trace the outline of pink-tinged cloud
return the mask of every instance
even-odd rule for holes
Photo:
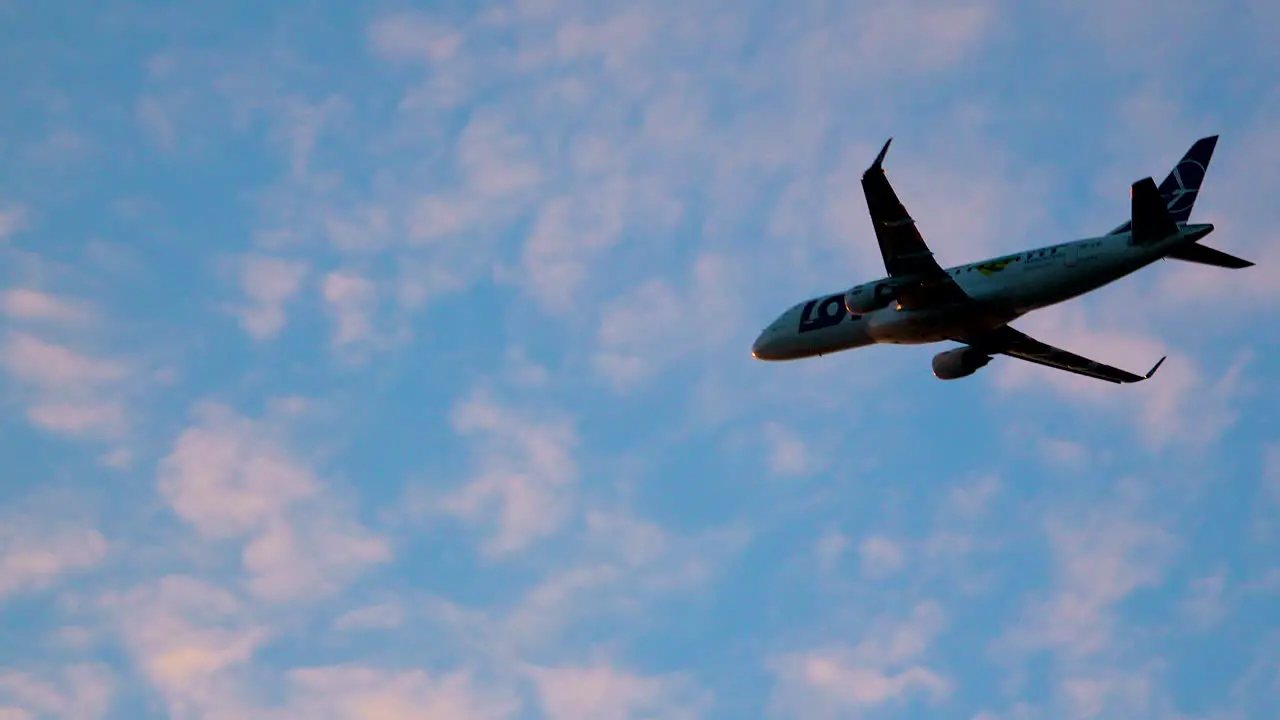
[[[94,317],[92,312],[85,303],[30,289],[20,288],[5,292],[0,297],[0,311],[13,320],[30,321],[42,321],[61,324],[82,324]]]
[[[266,340],[276,337],[287,324],[286,305],[300,291],[307,272],[307,265],[302,262],[261,255],[250,255],[243,260],[240,278],[243,290],[250,303],[238,310],[242,328],[256,340]]]
[[[0,243],[7,241],[19,232],[27,227],[28,221],[28,213],[25,207],[17,205],[0,206]]]
[[[526,670],[534,681],[541,704],[549,720],[625,720],[654,717],[688,720],[702,716],[701,710],[709,704],[709,698],[699,697],[687,679],[679,676],[643,676],[603,663],[578,667],[531,667]]]
[[[161,493],[176,513],[209,540],[244,539],[243,565],[250,575],[249,588],[257,596],[271,601],[323,597],[336,593],[365,569],[391,560],[391,550],[387,540],[350,519],[345,509],[330,496],[324,483],[287,446],[287,430],[278,420],[246,420],[222,406],[206,405],[197,409],[197,423],[180,434],[171,453],[161,461],[158,484]]]
[[[434,511],[447,513],[474,522],[488,522],[494,524],[493,533],[484,546],[485,553],[500,555],[522,550],[531,544],[558,531],[568,519],[578,475],[574,452],[578,443],[577,433],[565,419],[538,420],[514,408],[499,403],[482,393],[460,404],[453,411],[453,425],[461,435],[476,439],[476,475],[462,488],[434,502]]]
[[[937,603],[925,602],[917,605],[908,617],[900,619],[882,617],[873,622],[863,639],[856,646],[833,645],[785,655],[770,662],[777,680],[770,706],[774,715],[785,717],[801,716],[819,718],[856,717],[870,709],[888,704],[901,705],[920,698],[932,703],[945,699],[953,692],[954,683],[922,662],[935,638],[945,627],[946,617]]]
[[[95,529],[70,526],[55,520],[43,526],[26,519],[10,517],[0,521],[0,601],[9,596],[24,592],[37,592],[56,586],[64,577],[87,571],[103,562],[109,551],[109,544],[102,534]]]
[[[377,303],[377,287],[372,281],[361,275],[347,271],[338,271],[327,274],[323,286],[323,295],[335,324],[333,344],[340,347],[370,340],[374,333],[373,316]]]
[[[54,717],[70,720],[95,720],[108,717],[116,690],[114,674],[105,665],[90,663],[77,663],[59,667],[56,672],[35,673],[0,669],[0,720],[33,720],[37,718]]]
[[[706,352],[731,336],[742,320],[739,300],[742,290],[742,277],[736,265],[722,256],[709,254],[700,257],[694,262],[684,288],[680,289],[663,280],[655,279],[640,284],[605,305],[602,311],[597,337],[597,348],[593,361],[597,371],[609,381],[615,390],[622,392],[636,387],[667,365],[695,351]]]
[[[107,593],[100,603],[134,663],[164,701],[171,715],[179,717],[218,715],[239,717],[245,698],[243,672],[255,654],[272,635],[268,628],[254,619],[243,601],[219,586],[191,577],[174,574],[126,592]]]
[[[1139,515],[1140,496],[1123,487],[1121,499],[1093,510],[1060,510],[1046,517],[1045,526],[1054,556],[1054,589],[1051,595],[1029,604],[1023,616],[1000,643],[1002,648],[1017,651],[1052,650],[1073,661],[1091,657],[1110,649],[1123,639],[1116,636],[1120,624],[1116,606],[1136,590],[1161,584],[1164,570],[1177,548],[1176,538],[1160,525]]]
[[[270,716],[304,720],[500,720],[515,717],[521,705],[518,697],[507,688],[478,682],[464,671],[436,676],[420,669],[386,669],[357,664],[301,668],[288,672],[289,704]]]
[[[49,390],[62,390],[97,386],[122,380],[127,374],[127,367],[120,362],[95,358],[79,353],[64,346],[46,341],[34,335],[20,332],[11,332],[5,340],[0,359],[8,371],[17,378]]]
[[[453,57],[464,42],[464,37],[460,32],[424,13],[409,11],[401,11],[378,18],[367,30],[368,41],[374,53],[384,60],[400,62],[427,63],[442,63]]]
[[[117,438],[122,436],[127,426],[127,413],[122,403],[107,401],[63,402],[51,401],[34,404],[27,410],[28,417],[33,425],[62,435],[89,438]]]

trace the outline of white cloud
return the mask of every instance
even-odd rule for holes
[[[611,186],[583,191],[592,197],[562,197],[551,200],[542,207],[532,231],[523,248],[522,278],[532,295],[548,310],[562,313],[571,309],[578,289],[586,280],[591,256],[615,242],[622,229],[621,206],[624,200]]]
[[[38,591],[52,587],[64,576],[82,572],[100,564],[108,555],[109,545],[101,533],[94,529],[69,526],[56,521],[39,524],[19,518],[9,518],[0,523],[0,600],[15,593]]]
[[[309,468],[287,450],[283,428],[270,421],[256,421],[239,417],[223,406],[208,404],[197,409],[197,422],[178,438],[171,453],[161,461],[158,487],[175,512],[208,539],[248,538],[243,555],[244,568],[251,574],[250,587],[259,597],[280,601],[303,597],[321,597],[335,592],[368,567],[388,561],[392,553],[386,540],[349,519]]]
[[[798,476],[810,473],[817,467],[817,461],[808,445],[781,424],[769,423],[765,428],[769,468],[775,474],[783,476]]]
[[[251,304],[238,311],[242,328],[257,340],[271,339],[278,335],[287,322],[285,306],[300,291],[307,272],[307,265],[302,262],[255,254],[245,258],[241,267],[241,281],[243,289]]]
[[[823,572],[832,572],[838,565],[852,544],[851,538],[837,530],[830,530],[823,535],[816,544],[815,549],[819,565]]]
[[[126,412],[122,404],[114,402],[90,402],[47,402],[34,405],[28,409],[28,417],[34,425],[65,435],[94,437],[101,436],[116,436],[126,424]]]
[[[176,513],[207,537],[218,538],[240,535],[261,527],[284,513],[288,506],[315,496],[320,489],[318,480],[285,451],[269,426],[236,416],[227,407],[207,405],[197,409],[197,424],[182,433],[160,465],[159,489]]]
[[[573,456],[578,440],[573,426],[563,419],[537,420],[513,408],[500,404],[484,394],[479,394],[455,407],[452,416],[453,426],[461,435],[478,438],[476,458],[477,476],[463,488],[435,502],[437,510],[474,521],[494,515],[495,531],[483,547],[487,553],[499,555],[520,551],[536,541],[555,533],[568,519],[578,475],[577,464]]]
[[[998,477],[984,476],[970,483],[955,486],[950,490],[948,501],[944,509],[946,513],[952,513],[963,519],[973,520],[984,515],[990,505],[1001,489],[1001,483]]]
[[[1227,577],[1224,571],[1214,574],[1196,578],[1188,583],[1187,593],[1181,604],[1181,609],[1192,625],[1201,630],[1211,629],[1219,624],[1227,615],[1229,608],[1229,602],[1226,596]]]
[[[342,346],[369,341],[373,336],[374,332],[372,315],[376,309],[377,297],[377,287],[371,280],[353,272],[347,271],[336,271],[328,274],[323,283],[323,294],[336,323],[333,345]]]
[[[472,610],[446,600],[432,601],[429,614],[465,640],[468,646],[482,649],[485,654],[506,661],[553,652],[562,656],[571,646],[564,633],[583,622],[638,619],[653,602],[709,586],[749,541],[750,535],[737,526],[685,536],[675,535],[654,524],[620,511],[594,510],[586,514],[586,534],[573,544],[577,551],[543,575],[509,607],[500,611]],[[626,622],[618,626],[619,631],[628,633]]]
[[[882,577],[900,570],[905,566],[905,554],[900,544],[888,538],[879,536],[874,536],[864,539],[859,546],[859,553],[861,557],[863,574],[869,577]]]
[[[334,628],[341,631],[387,629],[393,629],[400,626],[404,622],[406,614],[405,610],[401,604],[393,602],[362,607],[346,613],[334,620]]]
[[[1042,309],[1021,321],[1020,328],[1037,339],[1105,363],[1143,374],[1161,356],[1170,356],[1150,382],[1118,389],[1111,384],[1013,359],[998,360],[994,375],[996,385],[1007,392],[1035,387],[1053,392],[1063,400],[1093,408],[1104,408],[1132,417],[1146,442],[1158,448],[1177,443],[1189,448],[1202,448],[1218,439],[1236,418],[1231,405],[1242,389],[1243,373],[1252,356],[1244,354],[1215,381],[1204,380],[1191,356],[1167,350],[1163,343],[1132,330],[1113,329],[1094,313],[1087,313],[1084,304],[1071,304]]]
[[[105,666],[94,664],[72,664],[62,668],[56,673],[38,673],[0,668],[0,719],[24,720],[42,717],[56,717],[68,720],[93,720],[106,717],[110,709],[115,689],[112,674]]]
[[[459,32],[423,13],[408,11],[401,11],[378,18],[370,27],[368,33],[369,42],[378,56],[386,60],[436,63],[447,61],[457,52],[463,41],[463,37]]]
[[[601,313],[594,363],[598,372],[608,379],[616,390],[623,391],[637,386],[667,364],[695,351],[705,351],[728,338],[740,322],[741,310],[737,302],[739,278],[735,267],[725,258],[715,255],[702,255],[694,263],[687,291],[682,293],[663,280],[651,280],[632,289],[606,305]]]
[[[457,163],[466,176],[469,190],[482,199],[491,200],[512,197],[532,189],[543,177],[530,149],[531,141],[525,136],[514,133],[508,127],[508,123],[496,115],[480,114],[471,120],[458,138]]]
[[[1051,515],[1044,521],[1054,555],[1054,591],[1050,598],[1030,603],[1022,619],[1010,629],[1002,643],[1004,648],[1023,651],[1055,650],[1069,660],[1078,660],[1095,656],[1108,650],[1118,641],[1116,606],[1136,590],[1157,585],[1162,581],[1163,569],[1177,547],[1174,537],[1160,525],[1136,516],[1135,498],[1123,497],[1096,510],[1079,512],[1061,511]]]
[[[20,288],[5,292],[0,298],[0,307],[4,314],[15,320],[44,321],[66,324],[75,324],[84,323],[92,318],[92,313],[86,305],[80,302],[30,289]]]
[[[9,372],[19,379],[32,383],[46,389],[59,389],[71,387],[92,387],[121,380],[126,376],[127,368],[119,362],[89,357],[61,345],[51,343],[28,333],[12,332],[8,335],[3,351],[3,361]]]
[[[773,714],[789,717],[798,716],[819,718],[856,716],[865,710],[893,702],[903,703],[920,694],[935,702],[951,695],[953,682],[920,662],[934,638],[944,628],[945,620],[941,609],[933,602],[916,605],[910,618],[897,622],[882,618],[873,625],[865,639],[853,648],[836,645],[783,656],[771,663],[778,680],[771,703]]]
[[[0,364],[26,388],[27,418],[35,427],[73,437],[109,439],[121,437],[129,425],[129,416],[122,399],[124,384],[134,373],[129,365],[118,360],[87,355],[64,345],[52,342],[30,333],[13,331],[8,334],[0,351]],[[41,303],[27,304],[28,311]],[[18,304],[31,302],[29,297]],[[52,306],[42,305],[47,312]]]
[[[0,243],[5,242],[27,226],[27,212],[25,207],[18,205],[8,205],[0,207]]]
[[[492,685],[479,686],[465,671],[434,678],[420,669],[390,670],[352,664],[340,666],[301,668],[288,672],[290,704],[281,712],[272,716],[313,720],[361,720],[375,718],[379,720],[491,720],[513,717],[520,707],[519,699],[507,689]]]
[[[1043,438],[1040,442],[1042,454],[1047,465],[1056,469],[1075,470],[1080,470],[1089,464],[1091,457],[1090,449],[1085,445],[1067,440],[1055,438]]]
[[[705,702],[691,693],[688,680],[678,676],[645,677],[602,663],[583,667],[531,667],[527,671],[535,681],[542,706],[550,720],[621,720],[656,717],[676,719],[698,717]]]
[[[102,598],[102,607],[107,611],[138,668],[165,700],[171,715],[181,717],[207,715],[238,716],[244,693],[239,675],[270,636],[269,629],[249,616],[248,610],[240,600],[220,587],[187,576],[168,576],[125,593],[111,593]]]

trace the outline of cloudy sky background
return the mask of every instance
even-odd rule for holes
[[[1280,417],[1274,328],[1280,309],[1279,5],[1269,0],[1052,4],[986,0],[871,2],[642,1],[171,3],[0,1],[0,658],[0,718],[859,718],[1266,718],[1280,701]],[[750,358],[754,335],[791,303],[883,274],[857,178],[889,135],[896,138],[885,168],[944,265],[1106,231],[1127,218],[1129,182],[1165,172],[1198,136],[1222,134],[1194,218],[1218,226],[1206,243],[1260,263],[1240,272],[1165,262],[1093,295],[1017,323],[1039,339],[1136,371],[1171,356],[1152,383],[1120,388],[1006,359],[954,384],[931,377],[932,347],[882,347],[783,365]]]

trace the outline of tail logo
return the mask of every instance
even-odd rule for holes
[[[1185,159],[1177,165],[1170,177],[1171,187],[1161,188],[1161,193],[1167,200],[1167,209],[1176,221],[1185,222],[1189,217],[1199,189],[1207,170],[1205,166],[1196,160]]]

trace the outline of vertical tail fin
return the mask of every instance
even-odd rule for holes
[[[1136,245],[1144,245],[1159,241],[1180,233],[1175,222],[1155,184],[1153,178],[1147,177],[1131,185],[1131,212],[1132,242]]]
[[[1158,186],[1159,195],[1163,200],[1169,215],[1175,223],[1188,223],[1189,219],[1219,137],[1217,134],[1198,139],[1188,150],[1177,164]],[[1108,233],[1113,235],[1128,232],[1132,229],[1132,221],[1127,221]]]

